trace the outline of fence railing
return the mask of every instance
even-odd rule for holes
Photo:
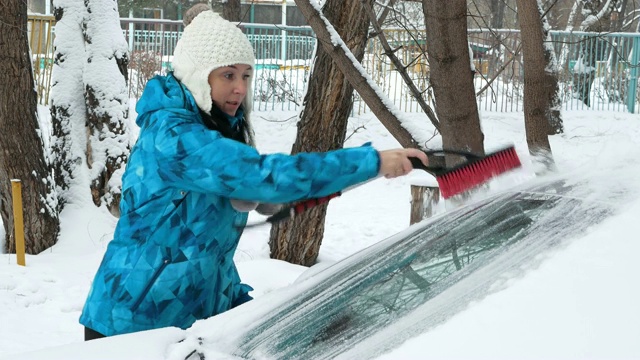
[[[553,51],[556,57],[560,96],[564,110],[602,110],[635,112],[638,108],[639,98],[638,86],[640,45],[640,33],[598,33],[551,31]],[[476,87],[482,89],[478,96],[478,104],[481,109],[499,111],[521,111],[523,92],[523,71],[520,33],[518,31],[472,30],[468,36],[474,50],[474,56],[481,64],[476,81]]]
[[[640,104],[638,85],[640,50],[640,33],[593,33],[552,31],[552,43],[558,63],[559,84],[563,110],[585,109],[636,112]],[[257,60],[254,76],[254,107],[259,110],[276,109],[296,109],[301,106],[317,39],[310,28],[260,24],[242,24],[242,28],[253,45]],[[469,30],[469,39],[476,71],[475,80],[478,105],[481,110],[505,112],[522,111],[523,87],[522,53],[519,30]],[[170,71],[173,50],[182,33],[183,25],[181,21],[121,18],[121,24],[130,49],[129,81],[130,97],[138,98],[147,80],[156,74]],[[371,39],[366,50],[363,65],[381,88],[401,111],[414,112],[422,111],[398,73],[383,53],[382,47],[376,39]],[[429,102],[433,102],[429,82],[429,68],[425,53],[425,34],[421,32],[410,35],[404,30],[386,30],[386,36],[393,47],[402,47],[396,53],[407,67],[410,76]],[[47,104],[53,54],[53,17],[29,16],[30,40],[34,61],[40,104]],[[362,113],[370,111],[356,93],[354,99],[354,113]]]
[[[155,75],[159,73],[165,73],[170,70],[171,61],[175,46],[183,31],[183,25],[182,21],[163,20],[155,19],[143,19],[121,18],[121,24],[123,32],[128,44],[130,61],[128,68],[129,84],[129,95],[133,98],[138,98],[141,94],[147,81]]]
[[[640,33],[595,33],[551,31],[552,44],[557,60],[560,98],[563,110],[600,110],[637,112],[640,102],[640,92],[638,87],[640,47]],[[504,112],[522,112],[524,82],[520,33],[516,30],[469,30],[469,40],[476,72],[474,79],[478,105],[481,110]],[[410,112],[422,112],[399,74],[385,56],[381,44],[373,38],[368,45],[363,64],[377,83],[400,110]],[[433,105],[433,98],[428,80],[429,74],[428,60],[424,57],[426,43],[423,32],[408,34],[404,29],[384,31],[393,48],[403,46],[395,53],[407,67],[407,71],[416,86],[425,96],[426,100]],[[361,113],[369,110],[356,93],[356,112]]]
[[[582,32],[552,32],[554,49],[562,70],[560,74],[561,93],[564,97],[563,102],[571,109],[583,109],[587,107],[598,110],[620,110],[626,107],[627,111],[633,113],[637,111],[640,94],[638,90],[638,78],[640,74],[640,34],[620,33],[598,34]]]

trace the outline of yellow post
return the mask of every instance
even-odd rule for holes
[[[26,266],[25,255],[24,226],[23,221],[23,214],[21,190],[21,182],[17,179],[11,179],[12,187],[13,205],[16,251],[17,261],[18,265]]]

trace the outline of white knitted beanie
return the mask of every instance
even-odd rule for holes
[[[252,46],[247,38],[238,27],[211,10],[200,12],[185,28],[181,38],[177,43],[174,53],[172,64],[175,77],[182,82],[193,95],[199,108],[210,115],[212,105],[211,90],[208,80],[209,74],[214,70],[221,67],[237,64],[244,64],[255,68],[255,58]],[[244,111],[247,116],[251,110],[252,98],[252,87],[250,78],[246,96],[243,102]]]

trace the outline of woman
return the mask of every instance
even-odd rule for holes
[[[302,199],[325,196],[380,175],[394,177],[407,174],[412,168],[408,156],[417,157],[426,163],[426,155],[415,149],[399,149],[379,152],[369,146],[316,153],[260,155],[253,146],[249,117],[251,106],[251,79],[255,61],[251,44],[238,28],[211,11],[201,11],[186,28],[174,52],[173,73],[150,79],[137,106],[137,123],[141,128],[138,140],[132,150],[122,182],[121,216],[96,275],[80,318],[87,340],[95,338],[170,326],[186,329],[197,320],[207,318],[228,310],[250,300],[251,287],[241,282],[232,259],[250,210],[262,203],[285,203]]]

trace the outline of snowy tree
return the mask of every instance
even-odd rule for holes
[[[75,192],[70,190],[79,187],[88,186],[84,180],[85,174],[84,170],[86,142],[86,108],[84,97],[83,72],[85,59],[84,40],[82,34],[82,25],[85,9],[82,2],[71,0],[53,0],[54,14],[57,23],[54,43],[55,54],[52,72],[51,94],[52,138],[51,142],[53,170],[59,199],[58,204],[58,210],[62,210],[66,203],[80,200],[71,198]]]
[[[306,152],[322,152],[341,148],[345,139],[348,119],[351,113],[353,102],[352,97],[354,89],[326,50],[320,45],[317,49],[302,112],[298,124],[298,133],[291,153]],[[327,205],[319,205],[292,219],[272,225],[270,243],[271,257],[306,266],[311,266],[316,262],[323,236]],[[366,16],[362,16],[363,6],[360,1],[327,0],[324,6],[324,14],[338,30],[340,36],[357,61],[362,62],[367,41],[369,22]],[[369,7],[373,5],[373,0],[365,0]]]
[[[59,205],[60,210],[68,203],[84,201],[86,199],[73,199],[74,194],[87,194],[96,206],[106,205],[113,215],[118,215],[121,186],[121,177],[131,145],[131,139],[126,130],[126,120],[128,116],[128,96],[126,80],[128,57],[127,45],[120,27],[116,0],[94,0],[81,2],[70,0],[54,0],[54,14],[56,18],[55,59],[52,73],[51,106],[53,135],[54,171],[60,198]],[[86,191],[72,190],[86,188]]]
[[[419,147],[421,141],[413,137],[405,124],[401,121],[399,113],[355,58],[331,23],[323,14],[319,4],[306,0],[295,0],[298,8],[314,31],[318,39],[318,44],[325,49],[342,73],[385,127],[403,147]]]
[[[561,72],[553,46],[553,41],[550,32],[550,26],[546,14],[549,14],[543,7],[541,0],[538,0],[538,5],[541,20],[543,35],[543,46],[545,65],[544,69],[545,73],[544,81],[545,79],[544,87],[546,91],[547,102],[547,106],[545,114],[548,121],[548,135],[560,134],[564,132],[564,127],[560,111],[562,102],[560,97],[559,80]]]
[[[549,66],[548,57],[554,51],[549,47],[544,47],[545,34],[542,18],[542,6],[539,0],[534,1],[528,0],[518,0],[518,14],[522,36],[524,72],[524,104],[525,126],[529,151],[533,155],[549,168],[553,168],[553,160],[547,131],[550,126],[551,104],[548,87],[555,83],[557,93],[557,81],[554,82],[555,77],[552,72],[553,66]]]
[[[430,84],[433,89],[436,106],[436,112],[441,124],[440,129],[442,137],[443,148],[469,151],[480,154],[484,154],[484,136],[480,127],[480,122],[473,81],[472,65],[467,36],[467,7],[466,0],[449,0],[446,6],[442,6],[442,2],[438,0],[422,0],[427,38],[427,49],[430,72]]]
[[[128,116],[129,100],[127,86],[128,47],[120,27],[117,0],[84,0],[85,10],[82,26],[85,45],[85,61],[83,74],[84,92],[87,114],[87,128],[88,134],[86,161],[90,171],[90,185],[93,202],[98,206],[104,203],[114,215],[119,215],[119,202],[121,194],[121,178],[131,146],[131,140],[126,130],[126,120]]]
[[[408,3],[417,3],[409,7],[407,1],[398,2],[394,7],[387,22],[389,26],[404,28],[416,44],[420,44],[422,39],[426,38],[426,46],[414,46],[409,63],[403,63],[394,55],[398,50],[409,51],[403,46],[392,49],[388,45],[382,28],[375,29],[375,33],[378,37],[387,55],[404,80],[412,95],[418,102],[425,113],[442,136],[442,148],[471,151],[480,154],[484,153],[484,136],[481,131],[473,81],[474,77],[474,67],[467,37],[468,8],[465,0],[449,1],[445,7],[439,1],[419,0],[412,0]],[[428,88],[424,91],[419,91],[405,69],[421,58],[428,58]],[[409,8],[414,8],[421,5],[422,16],[420,20],[423,24],[416,24],[417,17],[406,11]],[[434,114],[424,98],[426,92],[435,104],[436,112]],[[418,26],[426,31],[415,31]],[[455,158],[446,160],[456,162]],[[386,6],[392,6],[391,1]]]
[[[478,112],[473,85],[473,75],[466,33],[466,4],[461,0],[443,14],[435,15],[427,5],[440,12],[440,6],[423,1],[424,18],[445,19],[426,32],[435,34],[428,46],[433,48],[433,52],[429,54],[439,65],[435,82],[438,87],[440,100],[436,99],[438,106],[442,103],[442,108],[438,109],[448,121],[446,131],[442,133],[445,147],[484,153],[483,142],[483,135],[480,129]],[[353,30],[355,26],[343,24],[334,26],[336,19],[330,20],[328,15],[346,12],[353,17],[352,22],[359,17],[347,9],[355,9],[356,4],[327,2],[322,10],[317,3],[306,0],[296,0],[297,6],[317,35],[319,45],[333,61],[344,77],[357,91],[381,122],[403,147],[420,147],[419,136],[414,136],[401,120],[401,116],[389,103],[387,98],[362,67],[343,39],[358,35]],[[317,226],[284,224],[272,231],[272,255],[281,256],[288,258],[303,255],[302,264],[309,265],[313,263],[319,247],[322,230],[318,232],[318,226],[323,223],[313,223]],[[312,145],[322,141],[326,134],[326,129],[324,133],[310,131],[293,150],[300,151],[323,150]],[[371,15],[374,25],[379,25],[372,10],[372,4],[361,0],[362,11]],[[325,211],[323,207],[308,216],[323,219]],[[328,97],[325,106],[334,106],[339,103],[338,98]],[[323,123],[309,123],[301,121],[300,128],[316,124],[326,127]],[[317,241],[307,241],[314,232],[320,234]],[[292,237],[289,226],[296,229],[298,236]],[[309,108],[309,104],[305,104],[304,112],[318,111]],[[398,63],[397,70],[402,71],[406,67]],[[375,26],[376,34],[382,33],[379,28]],[[332,94],[343,94],[333,89]],[[310,90],[315,85],[310,80]],[[292,240],[303,242],[296,245]],[[340,8],[335,13],[329,12],[335,9]],[[323,111],[324,116],[332,112]],[[336,76],[328,76],[324,75],[333,80]],[[392,51],[388,48],[387,52],[390,56]],[[388,2],[382,5],[387,6],[393,2]]]
[[[0,4],[0,43],[2,47],[3,57],[0,63],[0,146],[0,212],[7,239],[4,243],[6,252],[15,252],[14,222],[12,207],[12,192],[11,179],[19,179],[22,185],[23,213],[25,243],[25,251],[30,254],[36,254],[55,244],[59,233],[59,223],[54,185],[44,146],[43,131],[38,121],[37,110],[37,99],[27,34],[27,3],[22,0],[3,0]]]

